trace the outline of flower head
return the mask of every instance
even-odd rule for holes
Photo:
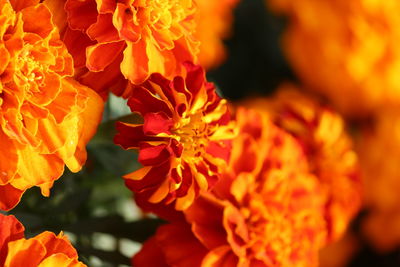
[[[146,195],[149,202],[156,203],[164,200],[166,204],[176,200],[176,209],[181,210],[187,208],[201,191],[206,191],[218,180],[221,167],[225,165],[229,155],[230,149],[228,140],[233,136],[232,128],[229,122],[229,112],[225,101],[216,94],[213,84],[206,82],[204,72],[201,67],[186,63],[187,73],[183,76],[177,76],[171,81],[158,74],[154,74],[143,84],[134,88],[133,93],[127,102],[133,112],[139,113],[143,119],[143,124],[118,123],[117,129],[119,133],[115,138],[115,142],[126,149],[139,149],[139,161],[144,167],[130,174],[125,176],[127,186],[141,195]]]
[[[66,48],[59,38],[58,30],[51,21],[52,16],[49,10],[42,4],[28,3],[33,5],[23,6],[29,2],[18,2],[11,5],[9,1],[1,0],[0,52],[0,144],[1,148],[0,157],[0,209],[10,209],[16,205],[24,191],[33,186],[40,186],[44,195],[48,195],[53,182],[62,175],[65,164],[74,172],[79,171],[86,158],[85,145],[94,133],[100,118],[102,110],[102,102],[95,92],[79,84],[70,78],[73,74],[73,61]]]
[[[382,1],[359,0],[353,1],[342,0],[334,1],[304,0],[297,1],[279,0],[268,0],[272,7],[288,16],[289,20],[288,27],[284,35],[284,48],[288,58],[299,78],[311,89],[322,93],[330,99],[341,111],[353,116],[364,116],[390,103],[400,103],[400,83],[398,77],[400,70],[400,52],[397,47],[400,40],[399,15],[400,2],[396,0]]]
[[[298,92],[294,86],[290,85],[284,85],[279,89],[280,91],[271,102],[270,111],[273,121],[280,127],[295,137],[302,146],[309,161],[310,171],[317,176],[321,184],[326,197],[325,212],[325,218],[328,228],[328,240],[337,240],[345,231],[351,220],[358,211],[361,205],[361,178],[358,158],[353,148],[352,141],[346,131],[344,122],[340,115],[328,108],[320,104],[314,99]]]
[[[32,238],[28,239],[24,239],[24,226],[13,216],[7,216],[0,214],[0,264],[5,267],[20,266],[31,266],[48,267],[52,266],[69,267],[85,267],[86,265],[78,261],[78,256],[76,251],[69,242],[68,238],[61,233],[57,236],[51,232],[44,232]]]
[[[67,0],[65,7],[68,15],[69,29],[81,31],[88,39],[86,51],[86,66],[90,72],[100,72],[105,70],[108,66],[112,65],[119,71],[118,64],[123,75],[131,82],[135,84],[143,83],[152,73],[160,73],[169,79],[181,73],[181,63],[187,60],[195,62],[199,44],[192,36],[195,26],[193,15],[196,9],[193,0],[134,0],[112,1],[104,0],[100,1],[90,0]],[[103,75],[114,75],[112,69],[107,69]]]
[[[171,224],[160,227],[156,234],[133,259],[134,266],[146,266],[146,259],[151,255],[158,255],[164,258],[165,266],[308,266],[317,266],[318,251],[325,242],[325,223],[321,212],[323,208],[323,196],[316,177],[309,173],[307,160],[301,147],[293,137],[272,124],[267,114],[251,110],[239,109],[237,115],[237,123],[240,130],[238,136],[233,140],[231,160],[221,179],[210,193],[203,193],[190,208],[184,211],[185,220],[172,222]],[[190,259],[184,258],[192,250]]]

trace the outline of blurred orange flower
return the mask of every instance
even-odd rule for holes
[[[272,105],[273,120],[276,124],[290,133],[302,144],[307,156],[311,170],[318,178],[326,195],[325,218],[327,222],[329,237],[330,240],[337,240],[346,230],[351,220],[358,211],[361,205],[361,191],[362,186],[358,158],[353,148],[352,141],[347,133],[345,124],[341,116],[332,110],[320,104],[314,99],[302,94],[291,85],[281,86],[280,91],[274,99]]]
[[[86,50],[84,46],[78,47],[80,52],[86,51],[86,66],[90,72],[98,72],[107,71],[101,75],[118,77],[118,71],[122,73],[129,81],[135,84],[143,83],[152,73],[160,73],[169,79],[181,73],[181,63],[185,61],[197,61],[199,42],[194,39],[193,34],[195,27],[194,14],[196,7],[193,0],[170,0],[166,1],[148,0],[133,0],[113,1],[103,0],[99,1],[93,0],[67,0],[65,7],[68,17],[70,38],[83,41],[81,44],[86,44]],[[77,38],[79,31],[85,35]],[[123,95],[124,91],[117,94]]]
[[[365,116],[370,112],[391,103],[400,103],[400,53],[398,46],[400,39],[400,30],[398,26],[400,22],[400,2],[396,0],[380,1],[358,0],[353,1],[343,0],[330,1],[312,0],[291,1],[287,0],[268,0],[272,8],[288,16],[289,20],[288,27],[284,35],[283,43],[288,58],[298,76],[309,88],[324,94],[344,113],[354,116]]]
[[[273,125],[266,114],[250,110],[238,109],[237,122],[240,129],[239,135],[233,140],[231,161],[221,180],[217,183],[211,193],[203,193],[185,213],[186,221],[176,221],[171,224],[160,227],[156,235],[145,244],[142,251],[133,258],[133,265],[139,267],[148,266],[149,261],[154,260],[154,254],[163,257],[165,263],[153,266],[299,266],[309,267],[317,266],[318,250],[325,244],[325,224],[322,213],[324,202],[316,177],[309,173],[307,160],[301,147],[293,137]]]
[[[128,104],[133,112],[138,113],[143,117],[143,124],[118,123],[117,127],[118,133],[115,138],[115,143],[120,145],[125,149],[139,149],[139,161],[144,167],[124,177],[129,188],[147,198],[150,203],[157,203],[163,201],[168,204],[176,200],[175,209],[182,210],[188,208],[198,194],[207,190],[218,180],[221,167],[225,166],[230,154],[229,140],[234,136],[226,101],[216,94],[214,85],[205,81],[205,74],[203,69],[190,63],[185,63],[187,73],[182,76],[177,76],[171,81],[158,74],[153,74],[144,84],[134,87],[132,95],[128,100]]]
[[[13,216],[7,216],[0,214],[0,266],[8,267],[23,266],[28,266],[51,267],[55,266],[64,267],[84,267],[86,265],[78,261],[78,256],[76,251],[72,246],[68,238],[61,233],[57,236],[51,232],[44,232],[32,238],[28,239],[24,239],[24,226]]]
[[[65,164],[73,172],[79,171],[86,159],[85,145],[94,133],[101,116],[103,104],[99,96],[93,91],[79,84],[70,78],[73,74],[73,61],[67,50],[59,38],[58,32],[51,20],[52,14],[43,4],[39,4],[34,1],[12,1],[0,0],[0,78],[0,143],[1,147],[0,158],[0,209],[7,210],[15,206],[25,190],[33,186],[40,186],[43,195],[48,196],[54,180],[58,179],[63,172]]]
[[[400,197],[399,193],[400,179],[400,167],[399,163],[400,153],[400,112],[398,108],[387,108],[380,111],[371,121],[369,125],[364,125],[358,137],[358,141],[357,146],[363,173],[365,189],[365,205],[369,212],[363,222],[363,227],[364,233],[374,247],[381,251],[389,251],[398,247],[400,243]]]
[[[286,83],[280,87],[276,96],[271,99],[260,99],[246,104],[251,107],[269,111],[272,120],[280,127],[297,139],[303,148],[309,163],[310,170],[319,180],[326,199],[324,214],[328,229],[328,241],[338,240],[346,230],[351,220],[358,211],[361,205],[361,184],[360,169],[357,156],[353,148],[352,141],[346,131],[345,124],[340,115],[317,101],[311,97],[299,92],[295,86]]]
[[[213,0],[197,0],[197,11],[195,14],[195,19],[197,24],[195,36],[200,42],[199,62],[204,68],[208,69],[216,67],[224,61],[226,57],[226,53],[223,40],[228,38],[231,33],[231,28],[233,20],[233,10],[240,0],[221,0],[217,1]]]

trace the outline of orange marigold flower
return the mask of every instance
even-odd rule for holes
[[[40,186],[42,194],[48,196],[52,183],[62,175],[65,164],[73,172],[79,171],[86,158],[85,145],[94,133],[100,118],[103,104],[99,96],[93,91],[79,84],[70,78],[73,74],[73,61],[66,48],[60,40],[58,32],[51,20],[53,14],[42,4],[38,4],[33,1],[12,1],[0,0],[0,127],[0,209],[8,210],[16,205],[24,191],[33,186]]]
[[[325,210],[324,214],[328,229],[328,241],[337,240],[346,230],[351,220],[358,211],[361,205],[361,178],[358,158],[353,148],[352,141],[346,131],[345,124],[341,116],[329,108],[321,104],[313,98],[301,93],[293,85],[287,84],[278,89],[278,93],[273,99],[261,99],[257,101],[248,103],[249,106],[269,111],[272,120],[281,128],[295,137],[302,146],[309,162],[310,170],[319,180],[326,198]]]
[[[8,267],[23,266],[28,266],[51,267],[55,266],[64,267],[84,267],[86,265],[78,261],[78,257],[77,253],[66,236],[64,236],[62,232],[57,236],[51,232],[44,232],[32,238],[28,239],[24,239],[24,226],[13,216],[7,216],[0,214],[0,266]]]
[[[398,247],[400,243],[400,196],[398,191],[400,184],[400,168],[399,164],[400,150],[400,113],[397,107],[393,108],[389,107],[380,111],[371,121],[369,125],[363,125],[357,140],[357,144],[358,152],[363,173],[365,193],[365,204],[369,212],[363,222],[363,230],[365,235],[376,249],[383,251],[390,251]]]
[[[228,38],[231,33],[231,27],[233,19],[233,16],[232,12],[236,5],[238,4],[239,0],[221,0],[217,1],[213,0],[196,0],[198,10],[195,14],[195,19],[197,24],[195,36],[200,42],[200,46],[199,61],[202,66],[208,69],[216,67],[224,61],[226,57],[226,53],[223,40]]]
[[[400,28],[398,27],[400,19],[400,2],[396,0],[380,1],[358,0],[353,1],[341,0],[334,1],[308,0],[291,1],[285,0],[268,0],[272,8],[278,10],[289,17],[288,27],[284,35],[284,47],[288,58],[299,78],[310,88],[324,94],[342,111],[349,115],[358,116],[363,116],[367,113],[378,109],[389,103],[400,103],[400,84],[399,80],[400,66],[400,53],[398,46],[400,39]]]
[[[147,196],[149,202],[156,203],[162,201],[166,204],[176,200],[175,208],[179,210],[186,209],[201,191],[207,191],[218,179],[221,168],[225,165],[229,156],[230,148],[228,140],[233,137],[233,130],[229,121],[229,112],[225,100],[220,98],[215,91],[214,85],[205,81],[205,76],[203,68],[186,62],[187,73],[182,76],[177,76],[171,81],[158,74],[154,74],[144,83],[134,88],[133,93],[127,102],[133,112],[138,113],[143,117],[143,124],[118,123],[117,127],[118,133],[114,141],[126,149],[139,149],[139,161],[144,167],[124,177],[129,188],[136,192]]]
[[[239,135],[233,140],[231,161],[222,178],[210,193],[203,193],[190,208],[184,211],[186,221],[175,221],[171,224],[160,227],[156,234],[133,259],[134,266],[141,267],[149,263],[151,254],[164,257],[164,263],[156,266],[259,266],[317,266],[318,251],[325,242],[325,224],[322,213],[324,202],[317,178],[308,172],[308,163],[301,146],[293,137],[272,124],[266,113],[249,110],[239,109],[237,115],[237,122],[240,129]],[[183,256],[191,254],[190,258]]]
[[[125,77],[135,84],[143,83],[152,73],[160,73],[168,78],[172,78],[181,72],[181,63],[185,61],[196,61],[199,43],[194,38],[195,22],[193,18],[196,7],[193,0],[167,0],[163,1],[151,0],[129,0],[117,1],[103,0],[99,1],[93,0],[67,0],[65,6],[68,16],[68,22],[71,29],[83,32],[93,43],[87,42],[86,55],[86,67],[92,72],[104,71],[108,66],[114,65],[119,72],[118,64],[120,66],[120,70]],[[115,71],[108,68],[110,72]]]

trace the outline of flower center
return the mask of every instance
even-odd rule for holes
[[[132,4],[132,9],[136,10],[137,18],[133,20],[138,24],[144,26],[144,24],[152,25],[155,29],[160,30],[165,29],[169,29],[173,24],[178,23],[182,20],[187,16],[187,11],[186,7],[191,7],[187,4],[192,0],[174,0],[176,1],[170,0],[149,0],[147,1],[134,1]]]
[[[16,65],[16,75],[23,83],[24,88],[27,92],[31,94],[39,92],[39,87],[43,86],[43,72],[45,71],[45,67],[34,59],[29,50],[23,50],[17,58]]]
[[[183,144],[183,155],[190,157],[200,157],[204,153],[206,146],[209,141],[207,139],[207,131],[208,129],[207,124],[202,121],[202,113],[197,113],[181,120],[182,123],[172,130],[179,138],[179,142]]]

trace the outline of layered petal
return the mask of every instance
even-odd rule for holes
[[[229,141],[233,136],[233,129],[230,123],[226,102],[216,95],[214,87],[205,81],[204,72],[200,67],[187,63],[187,73],[183,76],[177,76],[171,81],[158,74],[153,75],[143,84],[133,88],[133,94],[128,100],[128,104],[133,112],[140,114],[143,119],[143,124],[133,124],[119,123],[117,127],[118,133],[113,141],[127,149],[139,149],[139,160],[145,167],[131,174],[125,176],[127,186],[137,193],[145,195],[149,202],[167,204],[175,202],[175,208],[179,210],[186,209],[201,192],[209,190],[218,178],[220,172],[228,159],[230,150]]]
[[[20,222],[13,216],[8,216],[0,214],[0,262],[1,266],[9,267],[14,266],[30,266],[34,267],[38,266],[47,267],[53,266],[68,267],[84,267],[86,265],[78,261],[78,256],[76,251],[72,246],[66,236],[61,233],[57,236],[50,232],[44,232],[36,236],[29,239],[24,239],[24,228]]]
[[[344,122],[340,116],[328,107],[321,104],[315,99],[299,92],[297,87],[287,84],[280,87],[276,96],[271,101],[261,100],[257,103],[249,104],[265,110],[269,110],[274,123],[295,137],[301,143],[309,162],[312,173],[317,176],[326,196],[325,217],[328,228],[328,241],[338,240],[346,230],[351,220],[360,209],[362,197],[362,185],[359,161]]]
[[[4,0],[0,2],[2,28],[0,35],[0,46],[6,56],[1,57],[0,67],[2,79],[0,85],[0,138],[2,149],[0,155],[1,162],[0,167],[0,209],[9,210],[17,204],[23,192],[33,186],[41,186],[42,193],[47,196],[54,181],[61,176],[66,165],[74,172],[79,171],[86,159],[85,145],[93,134],[100,120],[103,104],[101,98],[90,89],[78,83],[72,79],[74,72],[72,58],[60,38],[58,30],[52,20],[52,14],[46,5],[29,1],[9,2]]]
[[[83,83],[98,90],[99,92],[110,91],[128,98],[130,91],[126,86],[126,79],[135,84],[142,84],[152,73],[160,73],[170,79],[182,73],[182,63],[187,60],[196,62],[200,43],[193,36],[196,25],[194,17],[196,6],[193,0],[170,0],[166,1],[142,0],[111,2],[90,0],[86,1],[68,0],[64,6],[67,13],[70,30],[80,30],[85,35],[94,41],[94,45],[87,43],[85,47],[79,48],[81,50],[86,49],[86,68],[79,76],[87,76],[91,72],[100,72],[104,76],[108,77],[111,87],[107,84],[99,84],[94,80],[83,79],[79,78]],[[125,80],[124,89],[115,84],[123,84]],[[111,65],[116,65],[113,69],[107,68]],[[66,38],[75,37],[66,34]],[[79,62],[81,59],[82,51],[79,55]],[[117,70],[119,75],[114,75]],[[70,47],[76,51],[76,47]]]
[[[324,205],[324,196],[316,176],[310,173],[307,158],[299,142],[292,136],[276,126],[270,119],[268,113],[240,108],[237,112],[236,117],[239,133],[232,141],[232,155],[227,168],[223,170],[222,177],[210,192],[202,193],[187,210],[183,211],[185,218],[172,218],[170,224],[160,227],[156,234],[133,259],[134,266],[150,266],[155,255],[162,260],[161,266],[189,266],[216,267],[233,266],[242,267],[265,266],[300,266],[305,267],[318,266],[318,251],[325,244],[327,232],[323,215]],[[193,257],[186,257],[189,253]]]

